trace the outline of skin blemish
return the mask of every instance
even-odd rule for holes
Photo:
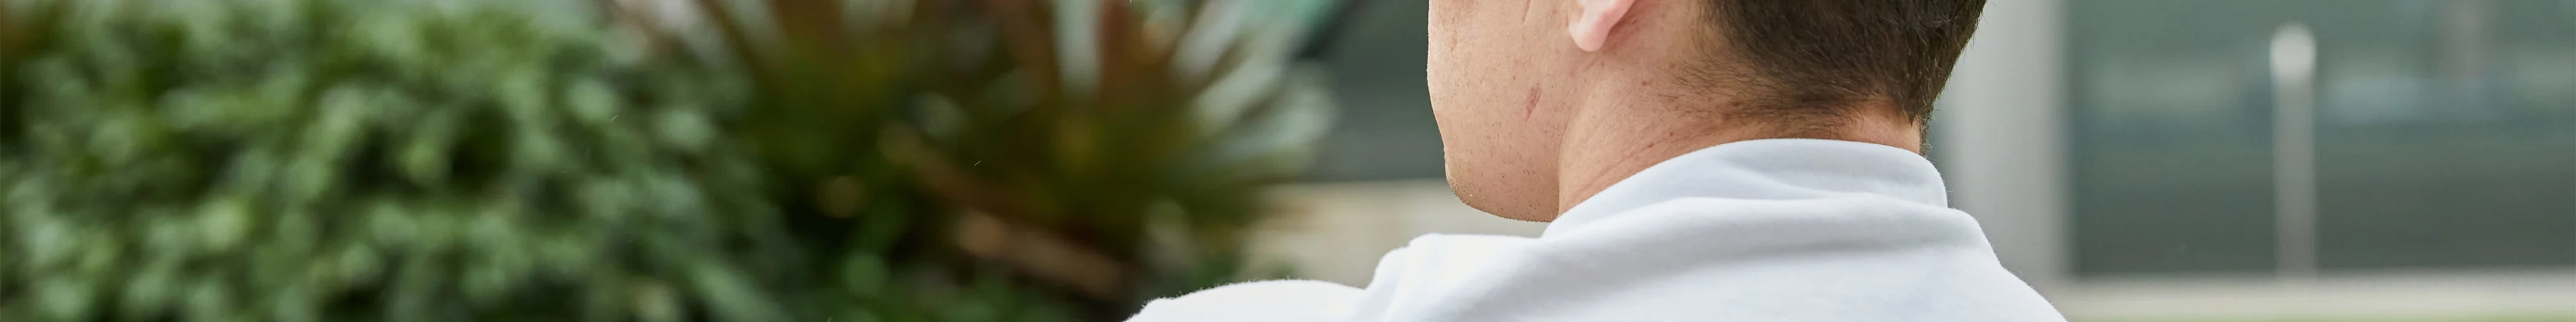
[[[1525,109],[1524,120],[1527,121],[1535,112],[1541,97],[1541,89],[1534,85],[1527,91],[1525,102]]]

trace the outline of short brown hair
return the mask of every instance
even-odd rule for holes
[[[1902,116],[1913,122],[1925,121],[1954,64],[1974,30],[1985,0],[1706,0],[1712,33],[1723,39],[1703,48],[1721,50],[1738,63],[1691,72],[1688,78],[1701,81],[1732,80],[1727,85],[1748,86],[1755,90],[1749,103],[1753,113],[1814,120],[1833,119],[1851,112],[1842,108],[1853,103],[1884,98],[1895,104]]]

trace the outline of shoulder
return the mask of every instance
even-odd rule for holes
[[[1338,321],[1344,317],[1361,294],[1359,289],[1327,282],[1294,280],[1239,283],[1200,291],[1178,297],[1154,300],[1127,321],[1136,322],[1209,321],[1283,322],[1296,321]]]

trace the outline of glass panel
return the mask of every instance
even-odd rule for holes
[[[1321,58],[1331,74],[1340,105],[1334,131],[1328,135],[1311,180],[1334,181],[1404,179],[1441,179],[1443,174],[1440,143],[1429,104],[1425,78],[1427,1],[1359,1],[1341,29],[1324,37],[1329,44]]]
[[[2571,28],[2564,1],[2411,1],[2398,5],[2353,6],[2313,18],[2320,44],[2319,92],[2320,264],[2327,270],[2393,267],[2483,267],[2576,264],[2576,114],[2568,94],[2576,85],[2576,28]]]
[[[2435,1],[2414,0],[2184,1],[2088,0],[2069,3],[2075,240],[2077,272],[2086,275],[2216,271],[2267,272],[2275,268],[2271,130],[2273,101],[2267,65],[2268,39],[2281,24],[2299,20],[2318,38],[2317,109],[2318,264],[2328,272],[2405,267],[2566,267],[2576,264],[2576,25],[2576,1],[2539,0]]]
[[[2072,129],[2075,264],[2078,275],[2148,272],[2269,271],[2274,267],[2272,156],[2270,148],[2271,97],[2265,57],[2267,40],[2279,21],[2266,10],[2239,10],[2263,5],[2233,0],[2167,1],[2102,1],[2070,2]]]

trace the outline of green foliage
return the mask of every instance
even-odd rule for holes
[[[13,36],[0,103],[0,229],[0,320],[344,321],[349,320],[779,320],[786,311],[771,299],[796,256],[760,186],[757,166],[725,141],[741,95],[725,75],[649,58],[635,37],[621,37],[581,10],[506,1],[361,1],[301,0],[191,1],[78,0],[6,2],[12,10],[46,10],[47,15],[12,14],[12,22],[35,17],[52,21],[6,26]]]
[[[1236,280],[1246,228],[1261,218],[1256,189],[1297,172],[1330,104],[1315,76],[1289,55],[1302,32],[1296,19],[1264,19],[1281,10],[1316,10],[1315,1],[707,0],[679,14],[622,6],[650,1],[354,0],[0,0],[0,321],[172,320],[199,321],[629,320],[1060,321],[1123,316],[1147,298]],[[695,16],[696,25],[659,19]]]
[[[817,204],[899,204],[835,214],[864,233],[873,221],[920,223],[929,228],[897,231],[892,261],[921,263],[921,258],[962,258],[967,265],[1008,268],[998,273],[1060,299],[1097,301],[1101,311],[1131,310],[1145,299],[1237,280],[1247,228],[1263,215],[1256,188],[1292,177],[1323,127],[1331,102],[1317,75],[1291,56],[1309,24],[1321,1],[908,1],[698,0],[725,33],[715,41],[749,68],[758,100],[750,119],[759,150],[783,172],[790,189],[816,190]],[[991,235],[958,234],[952,226],[975,217],[1012,233]],[[856,180],[861,188],[827,189],[834,180]],[[1003,244],[1002,251],[977,251],[976,242]],[[1047,255],[1012,254],[1008,249],[1044,249]]]

